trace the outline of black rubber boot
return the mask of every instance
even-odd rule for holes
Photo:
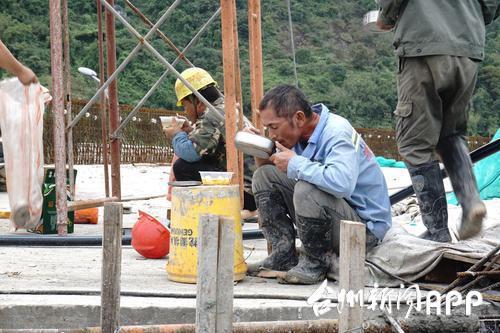
[[[295,245],[295,230],[292,221],[288,215],[284,201],[279,193],[270,191],[260,192],[255,194],[255,198],[258,206],[260,227],[267,241],[271,243],[272,251],[270,255],[262,261],[248,265],[248,275],[258,275],[260,271],[264,270],[277,271],[287,271],[296,265],[298,261]]]
[[[408,168],[419,206],[423,224],[427,227],[428,231],[423,238],[439,242],[451,242],[451,236],[448,227],[448,220],[447,205],[443,181],[442,180],[440,167],[438,161],[433,161],[414,167],[408,165]]]
[[[332,254],[333,243],[332,234],[332,219],[321,219],[301,217],[297,215],[296,222],[300,241],[301,239],[303,250],[300,256],[299,263],[286,273],[285,277],[279,281],[282,283],[299,284],[315,284],[325,280],[329,267],[329,259]]]
[[[461,224],[458,229],[459,238],[463,240],[477,235],[482,230],[482,222],[487,212],[486,207],[480,198],[475,177],[473,171],[473,166],[464,139],[458,136],[454,136],[441,140],[437,150],[441,157],[458,201],[462,208],[462,219]]]

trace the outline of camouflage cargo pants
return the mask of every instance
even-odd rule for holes
[[[434,152],[436,147],[443,139],[453,136],[465,136],[467,132],[467,110],[476,82],[478,70],[478,63],[466,57],[461,57],[442,55],[433,56],[404,58],[399,58],[399,69],[397,77],[398,95],[398,103],[394,113],[396,117],[396,138],[399,151],[404,160],[411,166],[417,166],[434,160]]]

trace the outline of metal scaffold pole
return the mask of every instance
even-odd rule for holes
[[[236,69],[235,49],[236,45],[235,41],[234,26],[235,0],[221,0],[221,15],[222,37],[224,76],[225,113],[226,135],[227,166],[227,170],[234,173],[233,184],[239,184],[239,178],[238,155],[234,143],[234,139],[237,127],[236,126],[237,121],[236,114],[236,100],[237,96],[236,85]]]
[[[107,56],[107,74],[109,78],[116,70],[116,54],[115,31],[115,19],[113,13],[106,11],[106,34]],[[121,199],[120,161],[121,139],[116,139],[111,142],[111,178],[112,182],[111,187],[111,191],[112,195]],[[120,122],[120,118],[118,106],[118,96],[117,81],[115,79],[110,83],[108,92],[109,106],[110,131],[115,131]],[[107,0],[108,4],[112,6],[114,5],[114,0]]]
[[[250,73],[250,79],[252,119],[254,126],[262,131],[263,130],[258,109],[258,105],[263,96],[263,76],[262,53],[261,17],[261,11],[260,0],[248,0],[248,15],[249,37],[249,51]]]
[[[69,24],[68,11],[68,5],[67,0],[62,0],[62,19],[64,40],[63,44],[64,48],[64,74],[66,86],[66,118],[68,125],[72,119],[71,82],[71,72],[70,49]],[[67,138],[67,154],[68,174],[70,189],[70,197],[73,201],[75,197],[75,180],[73,171],[74,167],[73,140],[73,133],[72,129],[68,129],[66,136]]]
[[[101,126],[102,148],[103,163],[104,173],[104,177],[105,193],[106,197],[110,197],[109,178],[109,170],[108,135],[108,131],[107,127],[108,125],[107,106],[105,94],[103,90],[100,95],[100,99],[99,106],[101,117]],[[99,81],[100,88],[105,80],[104,67],[103,33],[102,28],[102,6],[100,0],[96,0],[97,13],[98,29],[98,38],[99,60]]]
[[[244,120],[243,107],[242,92],[241,83],[240,62],[239,51],[238,32],[237,15],[236,4],[233,8],[233,32],[234,44],[235,78],[235,85],[236,101],[239,106],[237,109],[239,110],[238,115],[238,123],[237,130],[241,130],[243,127],[243,118]],[[240,187],[240,197],[241,205],[243,208],[244,198],[244,187],[243,178],[244,172],[243,153],[238,151],[237,153],[238,163],[238,183]]]
[[[53,96],[52,107],[54,115],[54,139],[55,153],[56,197],[57,225],[58,235],[67,235],[67,209],[66,186],[66,172],[65,168],[66,164],[65,141],[64,101],[63,77],[62,40],[61,7],[61,0],[50,0],[50,30],[51,36],[50,40],[51,52],[52,95]]]

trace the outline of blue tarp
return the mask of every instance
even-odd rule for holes
[[[404,168],[406,168],[405,164],[401,161],[397,161],[394,159],[388,159],[381,156],[377,156],[379,157],[376,157],[377,163],[382,167]]]

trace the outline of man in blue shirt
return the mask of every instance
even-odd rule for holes
[[[295,86],[283,85],[270,90],[264,97],[259,106],[262,123],[269,130],[269,137],[275,141],[278,151],[267,160],[257,160],[259,167],[253,177],[253,190],[259,211],[261,227],[266,238],[272,244],[272,253],[263,261],[249,266],[249,274],[258,274],[260,270],[287,271],[281,282],[300,284],[314,284],[323,280],[328,270],[331,255],[339,252],[339,232],[341,219],[366,223],[366,244],[368,249],[380,242],[391,225],[391,210],[386,183],[382,172],[368,146],[346,119],[332,113],[322,104],[310,106],[303,93]],[[294,223],[303,247],[300,260],[296,252]]]

